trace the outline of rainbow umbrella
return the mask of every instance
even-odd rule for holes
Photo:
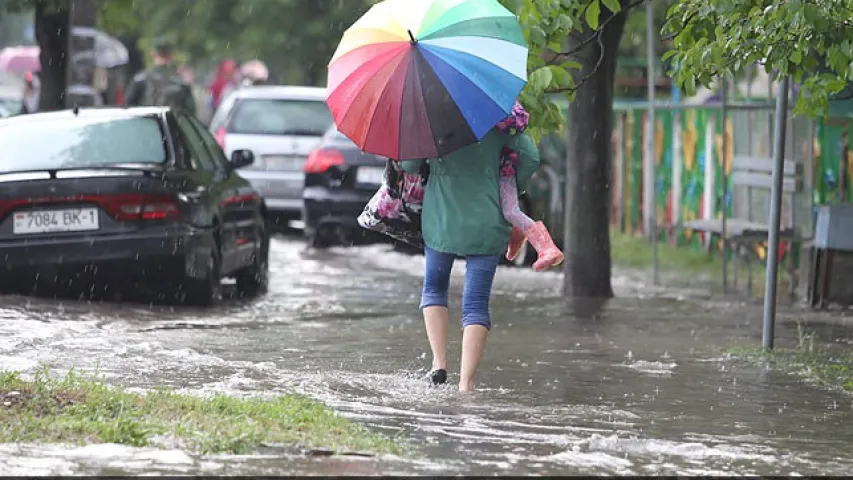
[[[501,120],[508,115],[526,82],[528,49],[517,18],[495,0],[387,0],[374,6],[347,30],[329,66],[327,102],[339,131],[349,137],[364,151],[399,160],[441,157],[480,140]]]

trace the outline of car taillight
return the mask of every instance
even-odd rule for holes
[[[110,216],[119,221],[158,220],[176,218],[180,216],[179,205],[174,197],[162,195],[125,194],[117,195],[74,195],[63,197],[47,197],[25,198],[0,201],[0,221],[8,213],[17,209],[37,206],[71,204],[96,204],[105,210]]]
[[[336,150],[321,148],[310,153],[304,165],[304,173],[323,173],[333,166],[340,166],[344,164],[344,157],[342,153]]]
[[[221,127],[215,131],[215,140],[224,151],[226,147],[226,131],[224,127]]]
[[[161,220],[179,217],[179,210],[177,202],[173,198],[166,196],[126,195],[124,196],[105,197],[101,203],[112,215],[116,220],[123,221],[146,220]]]

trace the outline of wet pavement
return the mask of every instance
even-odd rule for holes
[[[45,363],[60,373],[72,368],[98,372],[111,382],[136,389],[168,385],[190,392],[224,391],[236,395],[274,394],[293,390],[311,395],[371,428],[408,439],[420,450],[419,458],[294,458],[270,452],[249,456],[197,456],[178,451],[106,446],[76,448],[0,445],[0,472],[9,475],[116,474],[462,474],[469,475],[552,474],[818,474],[852,474],[853,398],[805,383],[797,377],[732,362],[720,353],[726,347],[760,343],[761,304],[709,298],[701,281],[674,290],[646,286],[646,272],[617,272],[613,282],[619,297],[606,303],[567,302],[559,297],[560,275],[501,267],[495,287],[492,330],[476,395],[460,395],[453,387],[431,388],[419,378],[430,359],[417,306],[424,258],[397,253],[382,245],[307,253],[298,239],[279,237],[272,245],[272,284],[270,294],[254,301],[232,301],[213,311],[141,303],[87,302],[16,296],[0,297],[0,366],[30,371]],[[797,321],[815,321],[825,317],[792,309],[782,309],[778,330],[780,347],[797,344]],[[836,341],[853,338],[853,329],[838,321],[813,324],[819,338]],[[451,344],[451,383],[455,381],[461,335],[454,329]],[[457,306],[464,268],[459,264],[453,282]]]

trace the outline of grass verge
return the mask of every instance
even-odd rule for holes
[[[76,375],[73,371],[63,378],[51,378],[45,370],[37,373],[32,380],[25,380],[17,372],[0,372],[0,442],[84,444],[99,443],[116,443],[134,446],[177,447],[200,453],[252,453],[263,445],[280,445],[330,449],[336,452],[403,453],[401,442],[376,434],[338,415],[320,403],[301,395],[283,395],[268,399],[253,398],[243,399],[220,394],[205,398],[179,394],[169,390],[158,390],[142,394],[133,393]]]
[[[702,275],[717,281],[722,277],[722,262],[721,255],[717,252],[708,253],[695,251],[681,247],[674,247],[665,243],[660,243],[658,249],[659,267],[661,272],[682,273],[686,275]],[[611,241],[611,252],[613,264],[618,266],[632,268],[651,268],[653,261],[652,245],[645,237],[626,234],[616,229],[611,229],[610,233]],[[763,265],[753,265],[751,272],[747,272],[746,268],[739,268],[737,277],[741,285],[745,285],[749,275],[751,275],[754,289],[758,295],[763,289],[765,278],[765,270]],[[733,274],[733,260],[729,261],[729,275]],[[780,281],[785,277],[780,276]]]
[[[726,352],[737,359],[751,363],[766,365],[781,371],[799,375],[804,378],[834,389],[840,389],[853,394],[853,351],[846,349],[837,351],[822,347],[814,347],[814,333],[805,334],[800,326],[799,332],[800,336],[799,345],[792,349],[781,349],[777,348],[769,351],[759,347],[740,347],[727,350]]]

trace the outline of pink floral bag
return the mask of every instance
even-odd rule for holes
[[[428,165],[425,163],[420,174],[411,174],[404,171],[399,163],[389,159],[386,163],[383,183],[364,209],[358,220],[359,225],[363,228],[381,233],[397,240],[420,248],[424,248],[421,226],[421,214],[425,187],[428,175]]]

